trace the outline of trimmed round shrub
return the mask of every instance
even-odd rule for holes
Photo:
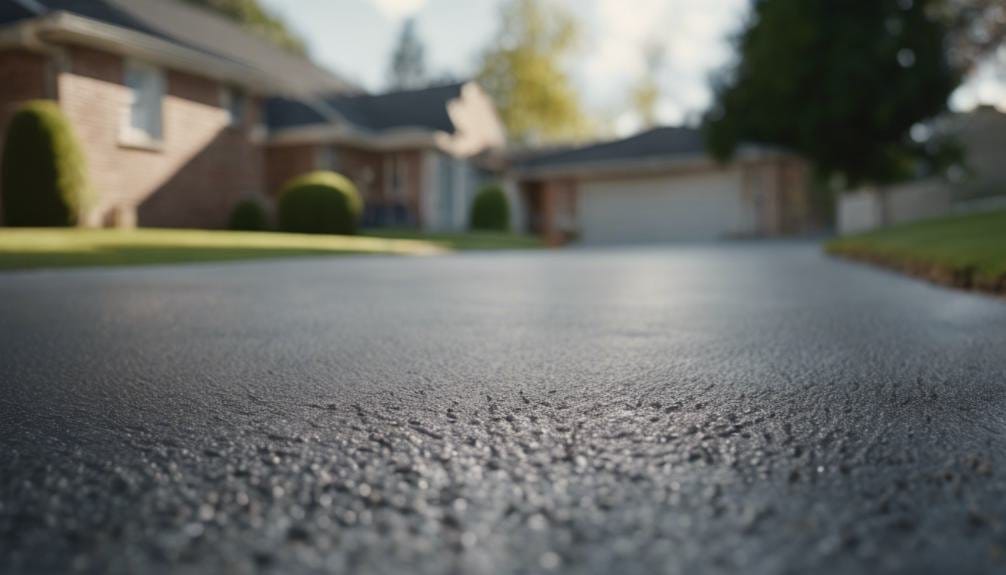
[[[76,225],[81,215],[92,205],[94,199],[87,181],[86,161],[70,124],[56,103],[49,101],[32,101],[22,106],[12,118],[7,131],[0,171],[4,223],[9,226],[55,227]]]
[[[502,188],[497,185],[487,185],[482,187],[475,197],[472,205],[470,223],[471,229],[483,231],[508,231],[510,223],[510,213],[508,200]]]
[[[362,201],[355,185],[347,178],[334,172],[318,171],[295,178],[285,185],[279,197],[278,212],[280,230],[297,233],[336,234],[349,235],[355,233],[362,213]]]
[[[234,207],[231,213],[228,226],[230,230],[241,231],[265,231],[268,227],[268,216],[266,210],[263,206],[260,201],[253,199],[246,199],[237,203]]]

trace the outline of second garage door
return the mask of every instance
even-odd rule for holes
[[[578,188],[577,220],[581,241],[590,244],[615,244],[713,240],[736,235],[752,233],[755,227],[754,209],[745,202],[742,192],[742,179],[738,171],[721,171],[712,173],[683,176],[668,176],[640,179],[610,180],[581,183]]]

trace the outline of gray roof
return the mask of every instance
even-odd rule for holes
[[[348,91],[359,92],[359,87],[331,72],[316,65],[308,59],[288,52],[253,33],[214,13],[174,0],[0,0],[0,24],[8,24],[54,12],[63,11],[152,36],[215,56],[243,64],[264,73],[275,81],[278,90],[304,94],[317,94]],[[29,9],[33,5],[42,9],[40,13]]]
[[[696,155],[705,153],[703,137],[699,130],[680,127],[660,127],[623,139],[598,143],[576,148],[534,155],[517,160],[519,166],[528,169],[582,164],[602,161],[625,160],[634,160],[652,157],[660,157],[680,155]]]
[[[658,127],[627,138],[597,143],[575,148],[532,154],[523,153],[512,156],[511,161],[515,168],[526,170],[551,169],[627,161],[640,161],[673,158],[687,158],[706,157],[707,153],[702,132],[696,128],[678,127]],[[758,150],[767,151],[771,148],[747,144],[741,146],[740,152]]]
[[[393,129],[414,128],[451,133],[456,129],[448,114],[448,102],[460,97],[464,83],[454,83],[447,85],[381,94],[334,95],[324,98],[324,103],[353,126],[365,131],[377,133]],[[266,122],[272,130],[328,123],[327,119],[314,108],[300,101],[283,98],[271,98],[266,105]]]

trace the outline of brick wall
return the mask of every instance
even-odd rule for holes
[[[1,158],[8,124],[14,113],[21,104],[29,100],[51,97],[51,76],[48,58],[41,54],[20,50],[0,50],[0,156]],[[0,205],[0,221],[2,221],[2,205]]]
[[[295,145],[273,146],[267,147],[264,153],[265,161],[265,188],[268,195],[273,198],[277,197],[284,185],[291,179],[317,169],[318,146],[311,144]]]
[[[262,193],[262,151],[248,135],[257,120],[257,105],[250,105],[243,128],[229,128],[226,111],[220,107],[222,85],[212,80],[174,71],[165,71],[166,93],[163,104],[163,141],[156,149],[143,149],[124,145],[120,138],[120,126],[127,109],[129,92],[123,84],[124,59],[115,55],[78,47],[68,49],[69,70],[59,75],[58,84],[61,105],[73,123],[87,155],[92,182],[100,196],[99,204],[87,220],[93,225],[129,225],[134,222],[142,226],[219,228],[225,226],[233,205],[244,196]]]

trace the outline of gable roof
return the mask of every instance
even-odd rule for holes
[[[342,94],[326,98],[325,102],[340,115],[356,125],[374,131],[382,131],[392,128],[409,127],[443,131],[451,134],[454,130],[454,125],[448,114],[447,105],[450,101],[460,97],[464,83],[454,83],[447,85],[430,87],[423,89],[400,91],[374,95],[367,94],[357,95]]]
[[[451,134],[455,132],[456,128],[448,113],[448,104],[453,100],[460,98],[465,83],[454,83],[448,85],[380,94],[344,94],[332,95],[322,98],[323,105],[354,127],[367,132],[379,133],[395,129],[414,128]],[[286,98],[271,98],[266,104],[266,121],[270,129],[277,130],[328,123],[329,119],[318,108],[298,100]]]
[[[627,138],[591,144],[584,146],[539,153],[519,154],[511,158],[512,166],[521,172],[549,172],[586,167],[598,169],[606,166],[669,161],[704,160],[708,159],[702,132],[696,128],[678,127],[658,127]],[[738,150],[739,154],[777,151],[768,147],[743,143]]]
[[[31,19],[62,13],[66,13],[148,36],[213,57],[242,65],[267,76],[278,92],[302,94],[317,94],[348,91],[359,92],[359,87],[334,73],[318,66],[306,58],[290,53],[234,23],[212,12],[174,0],[0,0],[0,24],[12,24]]]

